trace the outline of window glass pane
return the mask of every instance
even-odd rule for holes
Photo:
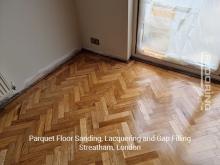
[[[198,65],[207,65],[213,69],[217,69],[219,64],[220,48],[220,1],[218,0],[141,0],[140,5],[140,11],[139,18],[137,50],[143,54],[152,55],[156,57],[161,58]],[[210,61],[201,61],[201,56],[205,54],[211,57]]]

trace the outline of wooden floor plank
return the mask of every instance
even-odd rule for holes
[[[132,60],[126,63],[115,60],[92,53],[83,51],[53,73],[29,89],[15,100],[8,105],[1,111],[0,120],[0,164],[71,164],[78,165],[89,164],[93,165],[104,164],[108,165],[111,164],[121,165],[128,164],[158,165],[187,164],[203,164],[218,165],[220,153],[220,103],[220,86],[212,84],[211,110],[205,112],[200,110],[204,96],[203,91],[200,86],[200,80]],[[147,137],[153,136],[170,137],[185,136],[191,138],[191,143],[187,143],[186,141],[172,142],[150,141],[146,142],[132,140],[121,143],[117,142],[89,142],[84,143],[79,141],[57,142],[39,142],[29,141],[29,135],[40,136],[55,136],[60,135],[73,137],[78,136],[86,137],[91,135],[104,137],[104,135],[118,137],[130,137],[134,136]],[[102,150],[98,151],[84,151],[80,150],[80,145],[99,145],[103,146],[106,145],[114,146],[115,150],[111,151]],[[140,146],[141,150],[121,151],[117,151],[116,146],[121,146],[124,144],[131,146]]]

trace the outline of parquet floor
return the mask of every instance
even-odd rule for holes
[[[211,110],[205,112],[200,110],[203,98],[203,91],[200,86],[200,80],[145,64],[132,60],[126,64],[118,61],[87,52],[82,52],[66,64],[31,88],[1,111],[0,118],[0,164],[21,164],[36,165],[45,164],[64,165],[68,164],[81,165],[87,164],[94,165],[108,164],[123,165],[127,164],[132,165],[180,165],[184,164],[189,165],[220,165],[220,87],[216,85],[212,85],[212,101]],[[54,136],[58,135],[69,136],[113,136],[124,137],[135,136],[144,137],[155,135],[166,137],[170,137],[174,135],[179,135],[192,137],[191,143],[170,141],[166,142],[155,141],[153,142],[133,141],[121,142],[102,142],[101,145],[107,144],[113,146],[125,144],[130,145],[141,146],[141,150],[135,151],[124,151],[120,150],[106,151],[83,151],[78,148],[82,142],[65,142],[61,141],[39,142],[29,141],[29,135],[38,136]],[[97,145],[97,142],[83,142],[86,145]]]

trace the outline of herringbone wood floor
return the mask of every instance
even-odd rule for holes
[[[200,80],[188,77],[174,72],[168,71],[132,60],[128,64],[87,52],[83,52],[59,69],[30,89],[6,107],[0,114],[0,162],[7,164],[72,164],[76,165],[91,164],[116,164],[121,165],[125,164],[162,165],[182,164],[205,165],[220,164],[220,93],[220,88],[216,85],[212,85],[212,105],[210,111],[204,112],[200,110],[203,98],[203,92],[200,86]],[[37,136],[69,135],[70,136],[80,135],[84,136],[88,135],[101,136],[145,136],[154,134],[168,136],[177,135],[192,136],[192,143],[180,142],[128,142],[142,147],[141,151],[79,151],[79,142],[29,142],[28,138],[31,134]]]

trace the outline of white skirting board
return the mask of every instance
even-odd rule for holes
[[[24,84],[24,88],[28,88],[29,87],[36,82],[42,78],[50,73],[58,67],[70,59],[82,50],[80,49],[73,49],[71,52],[66,55],[61,58],[58,59],[54,61],[50,64],[44,68],[41,69],[37,72],[38,73],[29,78],[25,80]]]
[[[95,50],[87,48],[83,48],[83,49],[91,52],[96,53],[100,55],[112,58],[117,59],[121,61],[127,62],[128,61],[130,57],[123,58],[123,57],[115,55],[110,54],[106,54],[100,51]]]
[[[50,64],[44,68],[40,69],[36,74],[29,78],[25,80],[24,84],[24,88],[23,88],[19,90],[14,92],[14,94],[7,97],[4,100],[0,101],[0,109],[2,108],[8,103],[25,90],[32,86],[34,84],[41,79],[53,71],[61,65],[69,60],[74,56],[82,50],[80,49],[73,49],[71,52],[66,55],[65,55],[61,58],[58,59],[54,61]]]

